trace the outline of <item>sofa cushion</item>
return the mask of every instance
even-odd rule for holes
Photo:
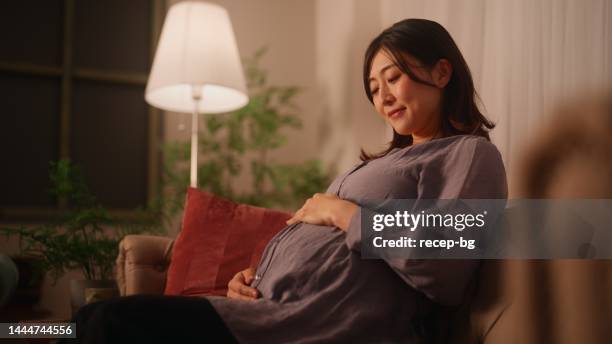
[[[291,217],[289,213],[242,204],[238,204],[205,191],[189,188],[187,193],[183,219],[183,228],[176,240],[168,272],[165,295],[226,295],[228,283],[237,272],[257,265],[268,241],[285,226],[285,221]]]

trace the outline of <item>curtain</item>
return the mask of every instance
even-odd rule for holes
[[[554,121],[549,114],[558,104],[567,98],[602,90],[612,84],[612,28],[609,23],[612,16],[612,2],[605,0],[443,0],[428,1],[422,0],[381,0],[381,29],[405,18],[424,18],[437,21],[447,29],[456,41],[471,69],[476,87],[482,101],[484,113],[498,125],[492,133],[492,139],[501,152],[512,184],[523,146],[538,133],[540,125]]]

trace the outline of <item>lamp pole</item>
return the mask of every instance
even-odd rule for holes
[[[202,87],[199,85],[192,85],[192,97],[194,105],[192,116],[191,135],[191,139],[190,180],[190,186],[197,189],[197,169],[198,147],[198,125],[199,103],[202,97]]]

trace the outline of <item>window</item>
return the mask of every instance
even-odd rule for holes
[[[0,219],[33,219],[46,216],[63,205],[62,201],[48,195],[49,182],[48,171],[50,161],[68,158],[81,166],[89,186],[102,205],[117,212],[145,205],[156,193],[159,165],[158,143],[161,132],[159,111],[147,105],[144,100],[144,91],[165,8],[163,0],[77,0],[48,0],[44,1],[8,1],[0,12],[0,106],[2,112],[0,126],[0,151],[3,157],[0,172]]]

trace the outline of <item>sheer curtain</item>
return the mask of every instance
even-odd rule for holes
[[[612,2],[605,0],[445,0],[381,0],[381,29],[405,18],[424,18],[437,21],[449,31],[462,51],[472,71],[475,83],[483,104],[484,112],[498,124],[492,135],[493,140],[502,153],[508,171],[511,178],[517,167],[517,154],[525,142],[538,133],[539,126],[554,106],[566,98],[604,89],[612,84],[612,27],[609,22],[612,15]]]

